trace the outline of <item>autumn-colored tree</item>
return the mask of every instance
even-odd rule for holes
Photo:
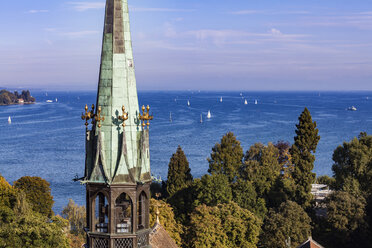
[[[180,145],[177,149],[176,153],[173,154],[170,160],[168,167],[168,174],[166,186],[167,192],[169,196],[171,196],[178,191],[188,186],[192,183],[193,178],[191,174],[191,170],[189,166],[189,163]]]
[[[52,217],[53,215],[52,207],[54,203],[53,198],[51,194],[50,183],[45,180],[39,177],[32,177],[26,176],[21,178],[14,182],[14,187],[19,190],[22,190],[26,195],[28,200],[32,207],[33,211],[40,213],[48,217]]]
[[[297,204],[294,202],[288,201],[283,203],[282,203],[278,209],[271,209],[268,214],[264,222],[263,229],[260,238],[260,243],[261,247],[270,248],[288,248],[286,241],[291,240],[291,247],[296,247],[304,241],[308,239],[311,234],[311,219],[303,209]]]
[[[208,158],[209,168],[208,172],[211,173],[222,174],[226,175],[229,181],[230,182],[234,181],[237,175],[238,175],[238,171],[242,164],[242,160],[244,155],[243,150],[239,142],[231,131],[222,137],[221,142],[216,144],[212,149],[212,152],[210,158]]]
[[[279,154],[278,159],[279,165],[280,163],[281,169],[282,177],[287,178],[291,178],[294,168],[292,161],[292,156],[291,158],[290,150],[291,146],[289,142],[279,141],[274,145],[278,150]]]
[[[75,203],[72,199],[69,199],[69,202],[67,206],[63,209],[62,213],[62,217],[68,220],[71,234],[84,237],[85,235],[84,228],[86,225],[86,209],[84,206],[80,206]]]
[[[202,248],[216,247],[219,248],[234,248],[238,247],[245,248],[255,248],[258,241],[258,237],[260,230],[261,222],[259,218],[258,218],[248,210],[241,208],[234,202],[232,202],[225,204],[218,204],[217,206],[211,207],[204,205],[199,205],[191,215],[191,225],[190,229],[192,233],[189,247]]]
[[[172,207],[164,201],[160,200],[151,199],[150,208],[150,226],[152,227],[155,225],[157,216],[157,211],[159,211],[159,219],[160,223],[165,229],[173,240],[175,241],[177,245],[181,246],[182,243],[181,236],[183,233],[183,228],[181,224],[177,223],[174,214]]]
[[[0,175],[0,194],[5,200],[0,202],[0,247],[15,248],[23,247],[34,248],[44,247],[47,248],[68,248],[69,246],[65,232],[68,222],[62,218],[58,216],[49,217],[38,212],[34,212],[32,204],[28,200],[27,194],[23,191],[13,189]]]
[[[312,171],[314,167],[315,156],[312,154],[316,152],[317,145],[320,139],[318,132],[317,126],[315,121],[313,122],[310,112],[306,107],[299,118],[299,123],[295,126],[297,127],[296,134],[294,138],[294,143],[291,148],[290,152],[292,157],[292,162],[294,166],[294,172],[291,174],[297,187],[296,190],[295,201],[304,208],[310,207],[310,203],[312,199],[311,190],[311,186],[315,181],[316,175]]]

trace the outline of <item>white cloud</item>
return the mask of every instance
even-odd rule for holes
[[[48,10],[30,10],[26,13],[34,14],[39,13],[46,13],[50,11]]]
[[[80,12],[95,9],[103,9],[105,7],[105,3],[103,2],[70,2],[66,3],[72,5],[75,10]]]
[[[277,29],[273,28],[270,30],[270,33],[273,35],[282,35],[281,31]]]

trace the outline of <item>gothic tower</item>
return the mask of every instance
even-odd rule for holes
[[[82,181],[86,186],[87,223],[87,243],[90,248],[136,248],[149,247],[149,215],[150,185],[151,181],[149,151],[149,120],[153,119],[149,114],[149,107],[139,109],[134,68],[127,0],[106,0],[105,19],[101,61],[96,107],[92,106],[92,110],[86,110],[82,117],[86,122],[86,156],[85,175]],[[88,128],[90,119],[92,123],[92,130]]]

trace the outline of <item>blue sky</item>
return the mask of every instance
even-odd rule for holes
[[[138,89],[143,90],[267,90],[372,90],[372,0],[280,0],[227,0],[129,0],[131,15],[131,25]],[[42,0],[0,1],[0,86],[66,90],[96,89],[98,77],[104,13],[104,1]]]

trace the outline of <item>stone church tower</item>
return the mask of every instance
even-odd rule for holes
[[[151,181],[149,151],[149,121],[153,118],[149,113],[149,107],[139,109],[134,69],[128,8],[127,0],[106,0],[105,19],[98,92],[96,106],[89,110],[87,106],[81,118],[86,121],[86,156],[85,175],[82,181],[86,186],[86,199],[88,228],[87,233],[88,238],[87,243],[89,248],[136,248],[149,247],[149,234],[151,230],[149,226],[149,219],[150,185]],[[89,127],[90,120],[92,124],[91,131]]]

